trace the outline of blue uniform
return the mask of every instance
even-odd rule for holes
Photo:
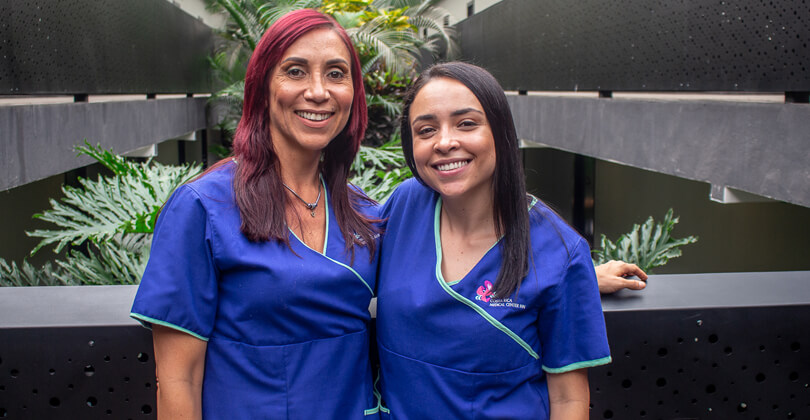
[[[411,179],[399,187],[381,210],[381,216],[388,218],[380,259],[377,317],[377,337],[381,369],[381,385],[383,400],[393,419],[451,418],[456,419],[541,419],[549,417],[548,391],[544,372],[558,373],[609,363],[610,358],[599,294],[588,246],[583,239],[541,203],[533,203],[530,211],[531,231],[530,269],[517,294],[503,300],[491,294],[501,263],[501,246],[493,246],[462,280],[446,283],[442,277],[439,226],[441,202],[438,194]]]
[[[375,284],[376,259],[370,262],[368,248],[356,246],[353,265],[326,194],[324,205],[328,211],[325,253],[315,252],[290,233],[291,251],[286,245],[273,241],[258,243],[248,241],[240,231],[240,215],[235,202],[232,184],[235,164],[231,163],[177,190],[165,205],[156,225],[150,258],[130,314],[145,325],[158,324],[186,332],[207,342],[202,400],[203,417],[211,419],[366,419],[377,416],[377,402],[373,392],[368,356],[369,338],[367,327],[370,317],[368,307]]]

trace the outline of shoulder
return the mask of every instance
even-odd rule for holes
[[[402,183],[392,194],[390,200],[408,201],[412,200],[423,201],[434,199],[436,195],[435,191],[424,185],[415,178],[410,178]]]
[[[234,202],[233,193],[234,189],[233,184],[234,174],[236,165],[231,162],[221,166],[180,187],[178,191],[185,189],[191,191],[204,203],[221,203],[225,202],[230,203]]]
[[[414,178],[411,178],[401,183],[383,204],[380,213],[381,218],[388,218],[394,216],[398,213],[410,213],[414,207],[424,206],[428,203],[435,201],[437,194],[431,189],[427,187]]]
[[[569,253],[573,253],[584,244],[587,249],[587,244],[583,237],[550,207],[539,199],[534,199],[536,200],[529,211],[532,237],[545,237],[553,240],[555,238],[562,243]]]

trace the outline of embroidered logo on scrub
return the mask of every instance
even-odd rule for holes
[[[520,309],[524,309],[526,304],[515,303],[511,298],[505,299],[496,299],[493,290],[493,284],[489,281],[485,281],[483,286],[479,286],[476,292],[477,293],[476,300],[482,301],[488,303],[490,307],[508,307]]]
[[[493,285],[490,281],[485,281],[483,286],[479,286],[477,290],[477,295],[475,299],[480,301],[489,302],[491,298],[494,294],[492,291]]]

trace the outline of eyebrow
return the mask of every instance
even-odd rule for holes
[[[484,115],[483,111],[473,108],[464,108],[452,112],[449,116],[454,117],[472,112]],[[413,119],[413,123],[424,120],[435,120],[439,118],[434,114],[424,114],[418,116]]]
[[[308,64],[309,60],[301,57],[297,57],[293,56],[294,57],[289,57],[282,61],[282,63],[290,62],[294,62],[304,64]],[[326,62],[327,66],[331,66],[339,64],[342,64],[346,66],[350,66],[348,62],[344,59],[340,58],[331,59]]]

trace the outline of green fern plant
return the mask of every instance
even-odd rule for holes
[[[671,232],[680,219],[673,216],[673,209],[669,208],[662,223],[655,223],[651,215],[643,225],[634,224],[630,232],[622,235],[614,242],[608,239],[605,235],[601,235],[600,245],[601,249],[593,251],[595,265],[603,264],[611,260],[620,260],[635,264],[644,271],[649,273],[652,268],[665,265],[670,259],[679,257],[683,254],[680,247],[697,242],[698,238],[694,236],[678,239],[672,237]]]

